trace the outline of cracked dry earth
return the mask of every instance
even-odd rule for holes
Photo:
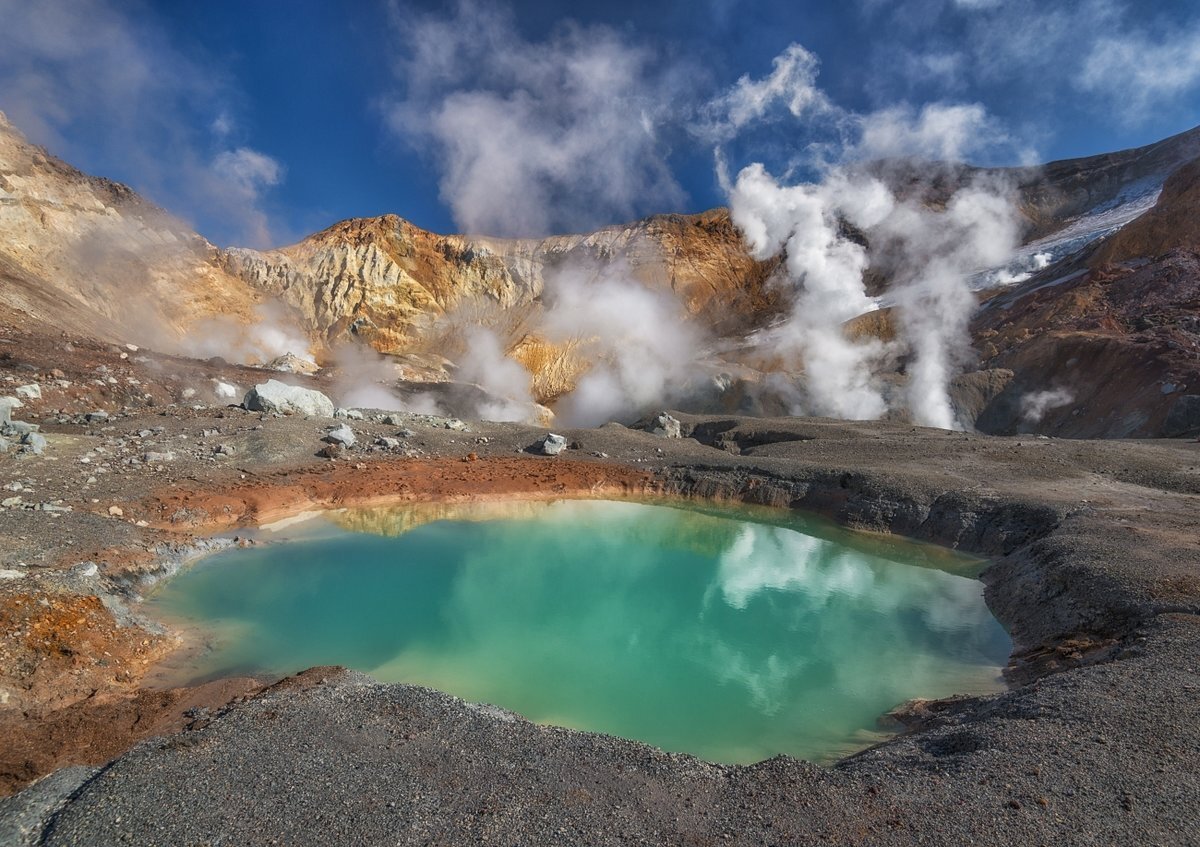
[[[545,430],[470,422],[464,432],[436,418],[406,417],[401,448],[376,447],[397,425],[350,420],[359,444],[332,461],[315,457],[327,420],[269,417],[207,403],[123,407],[104,422],[78,418],[84,409],[38,409],[49,443],[45,454],[0,458],[4,484],[18,483],[20,502],[0,512],[5,578],[0,583],[0,769],[10,797],[0,802],[2,844],[998,844],[1194,844],[1200,842],[1200,543],[1200,445],[1185,441],[1097,442],[950,433],[902,426],[795,419],[760,420],[679,415],[686,437],[671,440],[614,425],[564,433],[572,447],[553,459],[528,452]],[[1009,691],[913,705],[897,714],[907,730],[887,742],[824,768],[782,757],[748,767],[720,766],[611,737],[533,725],[510,713],[411,686],[386,685],[338,668],[315,669],[278,683],[243,678],[166,691],[151,686],[155,666],[178,645],[178,636],[138,617],[137,592],[243,527],[309,509],[405,500],[628,495],[743,501],[819,512],[849,526],[922,538],[987,556],[987,601],[1015,639]],[[170,446],[173,460],[126,461]]]

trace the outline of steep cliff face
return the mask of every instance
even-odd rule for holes
[[[248,315],[259,296],[245,281],[222,270],[217,249],[166,212],[149,203],[126,186],[84,174],[28,142],[0,113],[0,281],[4,288],[4,305],[52,325],[81,329],[99,338],[170,346],[196,320],[214,315]]]
[[[556,273],[574,273],[590,277],[616,273],[677,295],[687,312],[720,334],[748,329],[773,315],[780,297],[767,283],[778,262],[757,262],[748,256],[725,209],[694,215],[664,215],[584,235],[557,236],[539,240],[440,235],[427,232],[394,215],[341,222],[296,244],[276,251],[229,250],[223,255],[225,269],[294,307],[313,333],[333,339],[349,330],[369,340],[379,351],[399,352],[415,344],[435,318],[464,305],[510,309],[538,302]]]

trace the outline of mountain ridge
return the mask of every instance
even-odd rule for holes
[[[735,341],[773,321],[787,306],[786,287],[774,284],[783,256],[760,262],[750,256],[726,208],[691,214],[662,214],[585,233],[518,239],[432,233],[394,214],[342,220],[291,245],[264,251],[217,247],[124,184],[86,174],[30,143],[0,115],[0,272],[5,308],[54,327],[85,330],[98,338],[151,344],[178,353],[219,321],[251,327],[264,303],[278,302],[318,348],[358,339],[386,354],[425,352],[443,360],[452,353],[442,324],[462,311],[467,321],[500,315],[514,331],[504,341],[513,348],[540,343],[521,329],[544,304],[548,277],[567,272],[591,281],[612,272],[676,299],[683,313],[714,337]],[[1028,281],[1000,288],[971,325],[983,376],[965,380],[989,387],[966,417],[995,432],[1044,431],[1073,436],[1146,435],[1163,431],[1175,398],[1146,387],[1171,384],[1171,394],[1200,394],[1190,351],[1198,345],[1187,322],[1195,251],[1200,245],[1195,212],[1200,209],[1200,127],[1144,147],[1032,167],[986,171],[948,166],[919,188],[932,201],[981,172],[1004,175],[1015,187],[1026,225],[1027,252],[1058,244],[1050,268],[1027,272]],[[1083,380],[1105,414],[1072,421],[1060,409],[1034,421],[1022,409],[1023,396],[1056,391],[1044,372],[1095,355],[1097,375],[1126,368],[1125,392],[1134,391],[1140,414],[1121,416],[1122,402],[1089,377]],[[1139,301],[1159,303],[1155,327],[1142,327],[1132,312]],[[883,315],[856,323],[856,332],[887,334],[888,322]],[[1155,355],[1145,355],[1148,334],[1155,335]],[[904,168],[892,167],[890,177],[903,183]],[[1111,302],[1096,292],[1122,292]]]

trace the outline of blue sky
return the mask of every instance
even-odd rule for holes
[[[713,163],[718,147],[731,171],[758,160],[778,174],[801,180],[823,162],[879,154],[953,155],[987,165],[1087,155],[1146,143],[1200,124],[1200,11],[1192,0],[1141,2],[1122,0],[869,0],[575,4],[540,0],[503,4],[236,2],[221,0],[27,2],[0,0],[0,108],[32,138],[82,169],[129,183],[184,218],[217,244],[280,245],[345,218],[394,212],[428,229],[531,234],[614,223],[651,212],[697,211],[725,202]]]

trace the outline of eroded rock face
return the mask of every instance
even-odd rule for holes
[[[233,249],[224,254],[225,269],[296,308],[311,331],[332,338],[348,332],[366,339],[381,352],[401,352],[413,344],[436,317],[460,305],[474,302],[505,310],[529,306],[542,295],[548,279],[561,267],[619,267],[617,272],[678,296],[689,314],[721,333],[752,327],[779,307],[779,294],[765,284],[778,261],[758,262],[749,257],[724,209],[694,215],[663,215],[589,234],[533,239],[509,239],[431,234],[394,215],[341,222],[290,247],[268,252]]]
[[[273,412],[281,414],[296,414],[317,417],[333,417],[335,408],[333,402],[321,392],[288,384],[272,379],[264,383],[257,385],[247,393],[242,404],[251,411]]]
[[[1169,437],[1200,434],[1200,395],[1191,394],[1179,397],[1173,401],[1165,419],[1163,435]]]

